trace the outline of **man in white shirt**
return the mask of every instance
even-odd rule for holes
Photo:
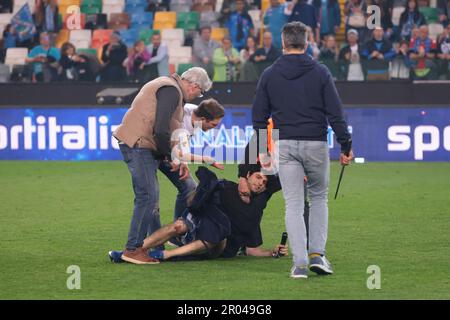
[[[216,160],[208,156],[194,155],[190,153],[189,140],[196,130],[208,131],[216,127],[224,116],[225,112],[223,107],[214,99],[202,100],[198,107],[193,104],[184,104],[183,131],[187,136],[180,138],[180,144],[186,143],[187,145],[180,150],[184,150],[183,154],[174,154],[172,155],[178,157],[180,161],[187,162],[196,162],[205,163],[223,171],[223,165],[216,162]],[[179,172],[174,170],[169,162],[161,162],[158,169],[167,177],[178,190],[174,213],[174,222],[178,219],[186,208],[186,200],[189,195],[196,187],[196,183],[190,174],[186,180],[179,180]]]

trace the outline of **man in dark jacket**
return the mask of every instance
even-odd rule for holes
[[[269,31],[265,31],[263,35],[263,47],[258,48],[253,55],[250,56],[250,60],[255,63],[259,75],[278,58],[281,54],[280,50],[276,48],[273,44],[273,39],[272,35]]]
[[[285,25],[282,32],[283,55],[271,66],[264,71],[259,81],[253,105],[253,126],[256,131],[267,128],[268,118],[272,116],[274,128],[279,130],[278,155],[279,175],[286,204],[286,226],[293,255],[294,264],[291,270],[291,278],[307,278],[309,269],[319,274],[332,274],[332,268],[325,256],[325,249],[328,230],[328,208],[327,204],[329,175],[329,157],[327,139],[328,122],[334,131],[341,146],[341,165],[348,165],[352,159],[351,140],[343,115],[342,108],[331,74],[328,69],[310,58],[305,52],[307,48],[307,27],[299,22],[292,22]],[[307,189],[310,202],[309,223],[309,249],[307,250],[306,226],[303,219],[304,207],[304,175],[308,176]]]
[[[278,245],[271,249],[262,248],[262,237],[260,225],[264,210],[272,195],[281,189],[279,179],[272,177],[268,178],[260,172],[262,168],[257,164],[240,164],[239,169],[239,178],[244,180],[250,194],[242,194],[239,190],[238,184],[227,180],[219,180],[215,174],[204,167],[200,167],[196,173],[199,183],[190,201],[189,208],[177,221],[161,228],[155,232],[144,241],[143,248],[147,250],[154,249],[147,254],[154,259],[163,260],[198,260],[215,258],[219,256],[230,258],[236,256],[242,248],[248,256],[270,257],[279,254],[288,255],[287,245]],[[155,248],[169,240],[178,244],[178,248],[162,251]],[[118,263],[122,262],[122,251],[110,251],[109,256],[112,262]]]

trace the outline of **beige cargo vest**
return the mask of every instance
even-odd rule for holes
[[[177,108],[173,114],[170,123],[170,131],[171,133],[177,129],[182,128],[183,124],[183,101],[186,96],[183,91],[181,85],[181,80],[177,74],[170,77],[161,77],[149,82],[143,86],[138,94],[133,101],[131,106],[124,116],[120,125],[113,134],[117,139],[125,143],[130,147],[136,146],[149,149],[156,151],[157,149],[154,137],[154,126],[156,115],[156,108],[157,104],[156,93],[158,89],[164,86],[173,86],[179,91],[180,97]]]

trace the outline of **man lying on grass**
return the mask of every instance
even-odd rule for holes
[[[262,175],[259,164],[241,164],[238,169],[241,182],[246,182],[250,193],[239,192],[237,183],[226,180],[219,180],[216,175],[205,167],[200,167],[195,174],[199,180],[199,185],[189,201],[190,205],[181,218],[174,222],[161,228],[145,239],[143,246],[144,250],[150,250],[163,244],[170,240],[174,243],[178,242],[180,246],[171,250],[153,250],[148,253],[155,261],[146,264],[153,264],[163,260],[190,260],[211,259],[219,257],[235,257],[241,248],[245,249],[246,255],[271,257],[277,254],[284,256],[288,254],[288,245],[278,245],[271,249],[262,249],[262,238],[260,224],[264,210],[271,196],[281,188],[278,177]],[[134,261],[122,256],[122,251],[110,251],[109,256],[112,262],[121,262],[125,261],[136,264],[144,264],[138,261]]]

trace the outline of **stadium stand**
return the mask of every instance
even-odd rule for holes
[[[169,6],[160,2],[150,2],[146,0],[59,0],[58,5],[61,25],[58,33],[54,35],[55,46],[60,49],[63,43],[69,41],[73,43],[77,49],[90,50],[100,56],[103,45],[109,42],[109,37],[112,31],[117,30],[121,36],[121,40],[129,49],[138,40],[142,40],[148,45],[154,32],[161,32],[162,40],[168,46],[170,69],[177,71],[192,63],[192,49],[193,39],[198,36],[199,29],[204,26],[212,27],[211,38],[219,42],[226,36],[230,34],[222,18],[223,0],[171,0]],[[448,42],[449,33],[439,13],[436,1],[431,1],[428,6],[423,6],[424,1],[419,5],[419,10],[426,20],[429,31],[429,38],[432,42],[433,52],[437,58],[432,59],[434,68],[438,71],[434,79],[447,79],[449,72],[446,67],[445,53],[438,55],[441,49],[440,43]],[[246,7],[254,25],[258,45],[262,45],[262,33],[268,28],[264,24],[263,19],[266,11],[270,6],[270,0],[255,1],[247,0]],[[391,8],[390,17],[395,30],[387,35],[398,55],[400,42],[398,26],[401,14],[405,11],[404,5]],[[341,16],[341,24],[336,33],[337,52],[345,46],[346,32],[344,9],[347,0],[338,0]],[[14,13],[2,13],[0,17],[0,39],[4,38],[3,31],[11,21]],[[24,4],[28,4],[33,13],[37,8],[34,0],[14,0],[13,5],[13,12],[17,12]],[[67,11],[71,6],[76,14],[80,14],[80,24],[74,28]],[[330,64],[332,71],[338,73],[343,71],[342,61],[336,59]],[[410,44],[409,51],[419,34],[417,30],[413,30],[412,39],[404,39]],[[371,39],[371,31],[367,29],[368,33],[364,40],[359,39],[359,46],[365,47],[367,39]],[[406,67],[414,68],[414,62],[409,61],[409,52],[403,60]],[[29,49],[37,43],[37,34],[31,42],[24,45]],[[0,59],[6,56],[6,48],[0,48]],[[316,43],[319,51],[323,45],[320,40]],[[366,64],[364,60],[360,63],[364,68]],[[335,78],[342,79],[338,74],[334,74]],[[285,0],[280,0],[281,4],[285,4]],[[443,45],[444,51],[449,46]]]

